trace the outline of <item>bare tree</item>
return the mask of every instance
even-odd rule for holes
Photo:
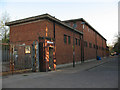
[[[117,40],[114,45],[113,50],[118,53],[120,54],[120,36],[118,34],[117,39]]]
[[[0,34],[1,38],[0,39],[2,39],[3,42],[8,42],[9,38],[9,27],[4,25],[6,24],[4,23],[9,22],[10,18],[9,19],[9,14],[6,12],[5,11],[2,15],[2,17],[0,19]]]

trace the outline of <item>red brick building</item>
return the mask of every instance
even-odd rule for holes
[[[83,50],[84,54],[84,58],[85,60],[90,59],[96,58],[96,56],[105,57],[106,55],[106,39],[99,33],[87,22],[82,18],[78,19],[76,19],[68,20],[64,21],[64,22],[72,27],[74,26],[74,23],[76,27],[74,28],[76,29],[82,32],[83,32],[84,46],[84,52]]]
[[[38,39],[41,37],[47,38],[43,40],[46,44],[47,41],[53,42],[54,44],[54,57],[52,61],[53,63],[55,60],[55,64],[59,65],[69,63],[81,62],[81,60],[83,61],[89,59],[95,59],[97,55],[98,56],[105,57],[106,55],[106,39],[100,34],[88,23],[83,19],[77,19],[64,21],[60,21],[60,20],[48,14],[45,14],[41,15],[24,19],[14,21],[6,23],[7,26],[10,26],[10,43],[13,44],[22,44],[29,45],[31,46],[35,40],[39,42],[42,42]],[[47,53],[48,52],[44,51],[45,54],[44,59],[46,59],[47,55]],[[47,49],[49,51],[50,49],[51,48]],[[47,61],[50,62],[50,60]],[[24,49],[23,52],[24,54]],[[48,47],[50,47],[49,45]],[[50,57],[49,55],[48,57]],[[45,61],[44,63],[46,63]],[[48,38],[50,39],[47,39]],[[49,69],[49,66],[48,67]]]

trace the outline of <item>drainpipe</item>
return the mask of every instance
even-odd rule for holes
[[[74,35],[74,30],[73,32],[73,67],[75,67],[75,41],[74,38],[75,40]]]
[[[102,41],[102,58],[104,56],[103,51],[103,38]]]
[[[95,36],[96,48],[96,61],[97,59],[97,34],[95,32]]]
[[[53,37],[54,35],[54,41],[55,39],[55,22],[53,22],[53,35],[54,33]]]
[[[82,34],[81,43],[81,62],[84,62],[84,36]],[[84,25],[85,23],[86,22],[81,22],[81,25]],[[82,31],[83,33],[83,29],[84,29],[82,26]]]
[[[83,36],[81,36],[81,62],[83,62]]]

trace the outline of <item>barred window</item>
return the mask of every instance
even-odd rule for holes
[[[71,44],[71,38],[72,37],[68,36],[68,44]]]
[[[79,47],[80,45],[80,39],[78,41],[79,43]]]
[[[92,48],[92,43],[89,43],[89,48]]]
[[[73,27],[74,28],[78,27],[77,26],[76,22],[74,22]]]
[[[101,49],[100,45],[99,48],[100,49]]]
[[[66,45],[67,41],[67,35],[64,34],[64,42]]]
[[[96,49],[98,49],[98,45],[96,45]]]
[[[95,45],[95,43],[93,47],[96,48]]]
[[[103,50],[104,50],[103,46],[102,49]]]
[[[87,41],[84,41],[84,46],[87,47],[88,45],[87,46]]]
[[[77,37],[76,39],[76,46],[77,44]]]

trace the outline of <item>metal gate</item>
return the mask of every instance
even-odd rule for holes
[[[49,47],[49,69],[52,70],[54,69],[54,65],[53,56],[53,47]]]
[[[3,43],[2,46],[2,73],[5,74],[22,73],[21,72],[31,71],[32,69],[32,60],[31,58],[32,54],[31,56],[32,51],[31,50],[32,46],[31,45],[19,44],[13,44]]]

